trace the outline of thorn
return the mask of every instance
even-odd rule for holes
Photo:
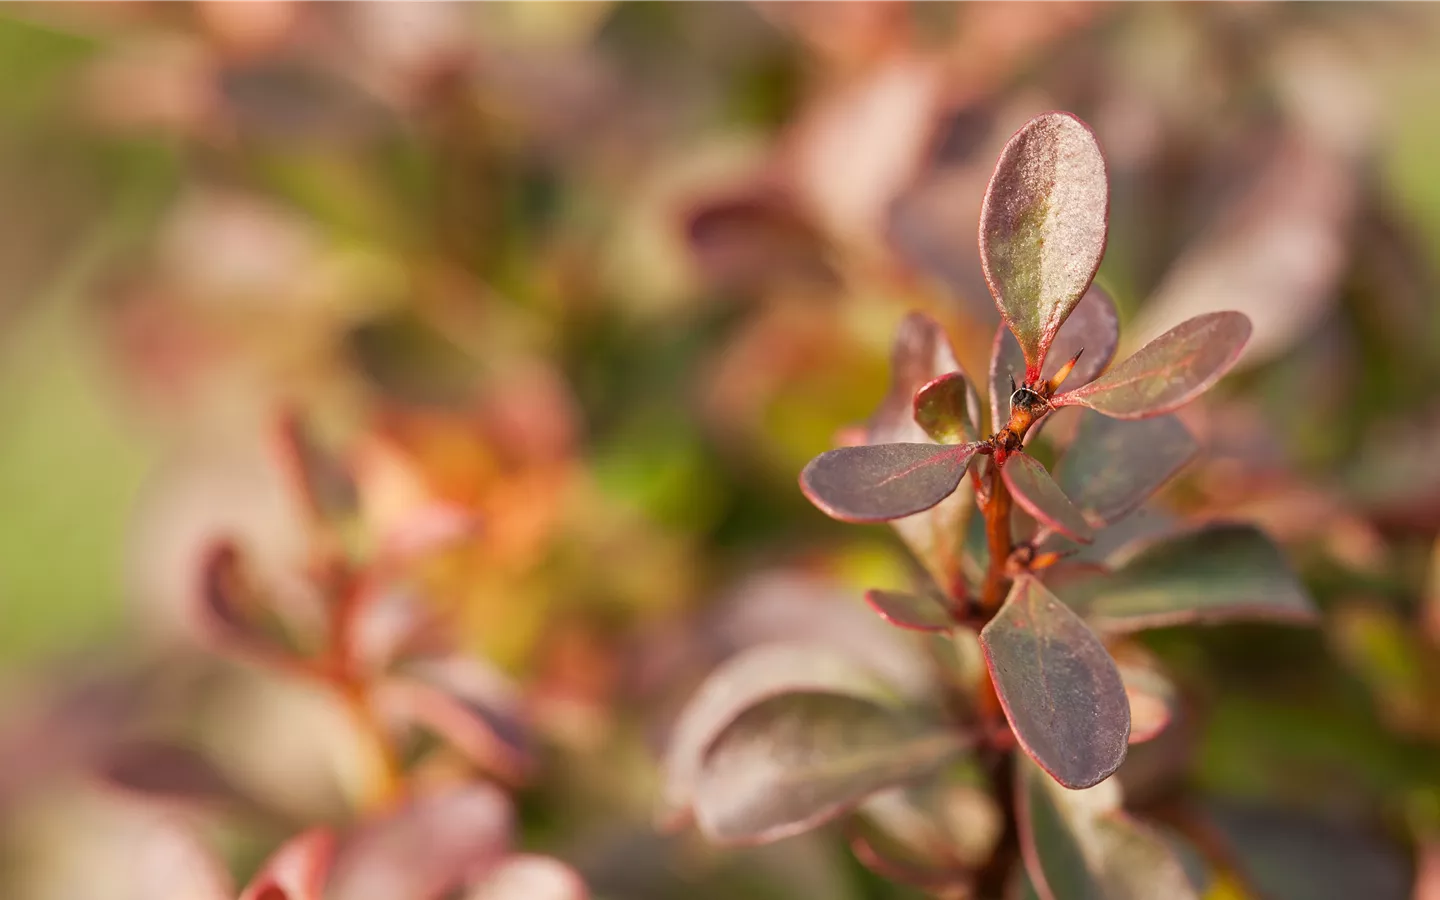
[[[1010,388],[1012,394],[1017,390],[1017,386],[1012,372],[1009,377]]]
[[[1067,363],[1058,370],[1053,378],[1049,381],[1048,388],[1048,393],[1053,394],[1068,377],[1071,373],[1084,351],[1083,346]]]

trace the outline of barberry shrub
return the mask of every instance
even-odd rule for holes
[[[798,644],[759,646],[726,662],[700,689],[678,720],[666,756],[662,818],[672,824],[692,820],[713,841],[735,843],[769,842],[844,816],[856,856],[876,871],[947,896],[1037,896],[1042,898],[1199,897],[1209,875],[1201,857],[1169,831],[1126,815],[1113,780],[1131,744],[1155,738],[1169,722],[1174,690],[1130,634],[1158,626],[1248,618],[1302,623],[1314,617],[1311,603],[1275,547],[1253,526],[1213,523],[1079,562],[1071,558],[1136,509],[1197,453],[1197,442],[1171,413],[1212,386],[1235,363],[1251,332],[1245,315],[1224,311],[1184,321],[1112,367],[1120,333],[1115,306],[1093,282],[1108,239],[1108,182],[1104,158],[1090,128],[1069,113],[1051,112],[1032,119],[1006,144],[989,184],[980,216],[979,246],[984,273],[1003,320],[993,342],[987,411],[938,324],[920,313],[904,320],[894,345],[892,387],[864,431],[864,443],[821,453],[800,473],[801,490],[822,512],[846,522],[891,522],[928,576],[914,592],[871,590],[865,599],[890,624],[923,633],[936,663],[934,688],[920,697],[904,693],[833,648]],[[1073,438],[1051,471],[1026,450],[1055,410],[1082,406]]]

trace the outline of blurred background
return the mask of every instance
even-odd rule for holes
[[[1440,302],[1440,11],[1427,5],[402,3],[133,3],[0,6],[0,895],[17,900],[151,897],[123,889],[141,801],[116,785],[114,748],[161,740],[202,753],[210,767],[165,801],[242,882],[279,841],[310,822],[349,823],[367,777],[349,720],[324,692],[227,650],[196,596],[208,547],[234,539],[255,575],[303,610],[317,534],[279,439],[301,422],[308,441],[345,465],[343,534],[366,547],[410,547],[393,584],[444,622],[445,639],[500,677],[535,738],[535,766],[506,786],[518,803],[518,844],[569,861],[601,898],[910,898],[854,863],[838,834],[823,830],[775,848],[727,852],[652,828],[657,752],[679,706],[714,664],[755,641],[822,633],[872,650],[899,642],[859,602],[864,587],[904,584],[909,563],[888,529],[834,524],[802,500],[795,474],[885,393],[890,336],[904,313],[921,308],[944,322],[968,371],[983,374],[998,318],[979,272],[975,233],[983,185],[1008,134],[1037,112],[1063,107],[1090,122],[1109,158],[1112,223],[1100,280],[1121,308],[1125,352],[1191,315],[1228,307],[1250,315],[1256,335],[1238,370],[1184,416],[1207,450],[1153,505],[1152,518],[1253,520],[1279,541],[1325,612],[1319,630],[1237,625],[1147,635],[1187,702],[1184,722],[1121,770],[1131,803],[1163,805],[1180,790],[1210,807],[1275,898],[1440,897]]]

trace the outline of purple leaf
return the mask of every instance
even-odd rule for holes
[[[1198,445],[1178,419],[1169,415],[1134,421],[1113,419],[1085,410],[1074,440],[1056,468],[1056,478],[1061,490],[1074,504],[1093,527],[1099,529],[1120,519],[1139,506],[1164,484],[1198,452]]]
[[[960,372],[951,372],[928,382],[915,394],[913,403],[915,420],[930,438],[942,444],[961,444],[978,440],[979,402],[974,388]]]
[[[1041,524],[1082,543],[1088,543],[1093,538],[1091,527],[1079,509],[1074,506],[1040,463],[1025,453],[1016,453],[1009,458],[1001,470],[1005,483],[1018,504]]]
[[[1097,285],[1092,284],[1061,328],[1048,353],[1041,377],[1048,380],[1079,351],[1084,351],[1074,368],[1063,384],[1071,389],[1088,384],[1112,362],[1119,340],[1119,318],[1113,302],[1107,293]],[[1024,355],[1010,330],[1002,324],[998,329],[993,343],[989,377],[992,429],[997,430],[1009,421],[1010,378],[1018,384],[1023,381],[1026,373]]]
[[[935,320],[921,313],[912,312],[901,322],[892,346],[891,361],[891,384],[885,397],[867,425],[867,444],[924,442],[929,438],[915,420],[913,403],[916,393],[928,383],[945,374],[959,371],[960,367],[944,330]]]
[[[822,645],[789,642],[761,645],[739,654],[716,669],[693,696],[676,722],[669,740],[662,768],[663,786],[656,818],[662,827],[673,828],[681,824],[689,812],[704,750],[716,736],[744,710],[768,698],[790,691],[827,691],[881,701],[892,701],[896,694],[868,668],[848,653]]]
[[[1108,183],[1104,158],[1091,130],[1074,115],[1053,111],[1037,117],[1021,128],[1004,148],[988,186],[981,211],[979,239],[984,274],[999,309],[1021,347],[1026,363],[1026,381],[1039,378],[1046,354],[1059,329],[1092,282],[1105,249],[1108,217]]]
[[[1273,543],[1254,527],[1246,525],[1217,525],[1145,546],[1113,572],[1080,577],[1057,588],[1067,603],[1096,628],[1107,633],[1120,633],[1201,621],[1213,622],[1240,618],[1309,623],[1317,616],[1308,596]]]
[[[973,444],[954,446],[903,443],[840,448],[822,454],[807,464],[800,477],[801,490],[822,511],[838,520],[861,523],[886,521],[904,517],[931,508],[955,492],[977,447]]]
[[[347,841],[337,856],[325,900],[435,900],[487,871],[508,853],[512,823],[511,805],[498,788],[488,784],[476,783],[414,798],[384,818],[365,825]]]
[[[240,896],[239,900],[324,900],[325,884],[333,859],[335,847],[334,835],[326,828],[313,828],[286,842],[270,857]]]
[[[299,653],[270,602],[249,580],[239,548],[229,542],[219,542],[210,549],[201,562],[199,601],[203,623],[221,650],[234,653],[281,668],[297,666]]]
[[[807,692],[776,695],[745,710],[716,736],[704,753],[695,787],[695,815],[701,830],[713,840],[730,843],[765,843],[809,830],[849,809],[872,793],[931,773],[964,749],[961,737],[953,728],[914,713],[846,694]]]
[[[1117,667],[1098,638],[1073,612],[1031,576],[1018,578],[1001,610],[981,632],[981,643],[989,671],[1004,710],[1022,748],[1059,782],[1069,788],[1086,788],[1101,782],[1116,770],[1125,757],[1131,723],[1129,703]]]
[[[1083,405],[1111,417],[1125,419],[1147,418],[1175,410],[1207,390],[1234,365],[1250,334],[1249,320],[1242,314],[1227,311],[1208,314],[1187,320],[1153,341],[1088,385],[1057,395],[1053,401],[1056,406]]]
[[[483,770],[517,779],[527,775],[534,762],[516,691],[502,676],[469,657],[458,656],[416,663],[385,679],[376,687],[374,698],[378,710],[387,720],[420,726],[437,734]]]
[[[886,621],[895,626],[912,630],[934,632],[949,630],[956,624],[954,618],[938,599],[931,596],[895,591],[873,589],[866,592],[865,601]]]
[[[1157,831],[1125,814],[1119,807],[1119,792],[1110,783],[1082,791],[1064,791],[1034,766],[1022,764],[1016,778],[1017,808],[1022,856],[1034,891],[1043,900],[1067,900],[1072,897],[1141,900],[1164,898],[1171,900],[1199,900],[1206,886],[1197,884],[1170,843]]]
[[[123,790],[160,800],[199,804],[217,804],[248,812],[259,811],[259,804],[216,767],[205,755],[190,747],[159,741],[150,740],[124,743],[108,749],[97,765],[97,774],[107,782]]]

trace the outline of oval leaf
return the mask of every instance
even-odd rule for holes
[[[1016,778],[1017,806],[1022,856],[1037,896],[1051,900],[1067,900],[1072,897],[1101,898],[1108,900],[1172,900],[1198,900],[1206,886],[1197,884],[1170,843],[1155,830],[1125,814],[1119,807],[1119,793],[1105,786],[1083,791],[1064,791],[1032,765],[1023,765]]]
[[[914,419],[930,438],[942,444],[959,444],[974,441],[978,438],[978,400],[974,388],[960,372],[952,372],[941,376],[922,386],[914,397]]]
[[[822,511],[838,520],[861,523],[886,521],[904,517],[931,508],[956,491],[977,445],[947,446],[905,443],[840,448],[820,455],[807,464],[800,477],[802,492]]]
[[[1090,384],[1059,395],[1052,400],[1055,406],[1084,405],[1110,417],[1125,419],[1147,418],[1175,410],[1207,390],[1234,365],[1251,333],[1250,321],[1242,313],[1226,311],[1200,316],[1186,321],[1154,340]]]
[[[987,188],[981,211],[979,239],[983,272],[1000,311],[1015,336],[1026,360],[1026,381],[1039,378],[1047,351],[1058,331],[1093,280],[1106,246],[1109,198],[1105,162],[1092,131],[1076,117],[1061,111],[1037,116],[1019,130],[1004,148]]]
[[[1047,355],[1040,377],[1048,380],[1079,351],[1084,351],[1063,384],[1071,390],[1089,383],[1111,363],[1119,342],[1119,317],[1113,301],[1101,287],[1092,284],[1059,331]],[[998,430],[1009,418],[1010,381],[1023,382],[1026,372],[1024,355],[1010,330],[1002,324],[998,329],[993,343],[989,377],[991,416],[994,430]]]
[[[517,854],[506,859],[490,872],[465,895],[464,900],[586,900],[588,892],[584,883],[575,871],[560,861],[549,857],[527,854]]]
[[[1199,449],[1189,431],[1173,416],[1168,415],[1135,421],[1113,419],[1085,410],[1074,440],[1056,468],[1056,479],[1060,488],[1093,527],[1099,529],[1120,519],[1138,507],[1192,459]]]
[[[1016,453],[1007,460],[1001,471],[1005,482],[1018,504],[1041,524],[1083,543],[1091,542],[1093,535],[1089,523],[1037,460],[1024,453]]]
[[[1145,546],[1113,572],[1082,577],[1057,588],[1066,602],[1097,629],[1111,634],[1204,621],[1210,622],[1241,618],[1303,623],[1314,621],[1316,613],[1310,599],[1275,546],[1264,534],[1249,525],[1218,525]]]
[[[1101,782],[1116,770],[1125,757],[1130,729],[1130,707],[1117,667],[1098,638],[1081,619],[1031,576],[1018,579],[1000,611],[981,632],[981,642],[989,672],[1006,714],[1023,749],[1060,783],[1070,788],[1085,788]]]
[[[1129,741],[1131,745],[1155,739],[1175,717],[1178,704],[1175,687],[1159,669],[1158,664],[1150,655],[1134,645],[1121,645],[1113,654],[1130,703],[1132,728]]]
[[[335,850],[335,838],[326,828],[313,828],[287,841],[268,860],[240,896],[239,900],[322,900],[326,881]]]
[[[940,601],[931,596],[895,591],[873,589],[866,592],[865,601],[886,621],[895,626],[912,630],[934,632],[949,630],[957,623]]]
[[[766,843],[809,830],[845,811],[878,790],[929,774],[962,750],[962,741],[954,730],[916,715],[853,696],[811,692],[778,695],[747,709],[717,736],[705,753],[695,788],[695,815],[702,832],[717,842]]]
[[[669,740],[662,768],[663,783],[657,818],[662,827],[678,828],[689,811],[703,751],[718,734],[745,709],[780,693],[802,690],[822,690],[885,702],[895,700],[895,693],[870,670],[847,653],[823,645],[788,642],[757,646],[737,655],[718,667],[695,693],[676,721]]]

